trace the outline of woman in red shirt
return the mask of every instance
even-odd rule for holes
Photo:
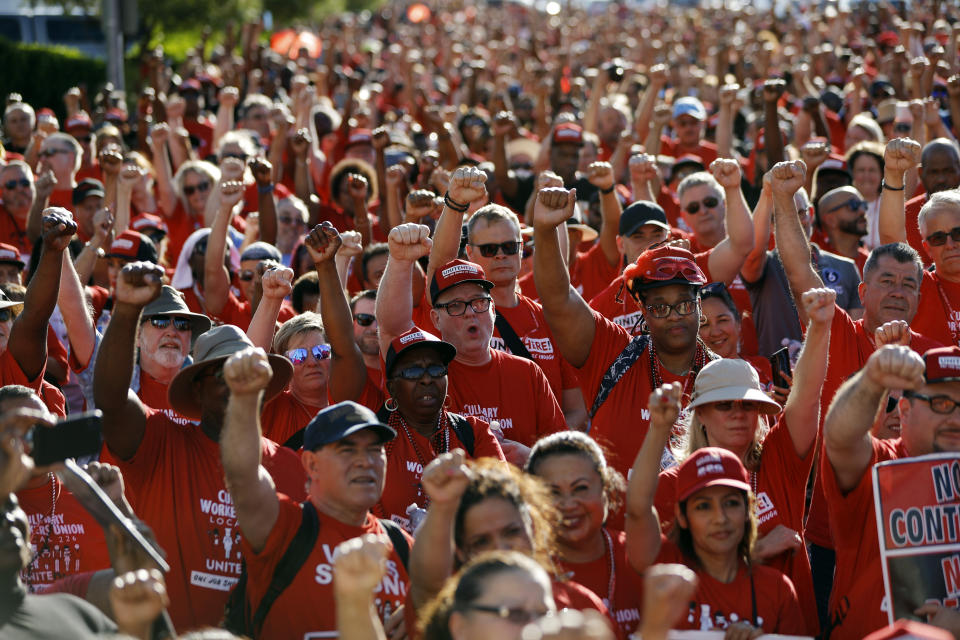
[[[769,390],[772,380],[772,370],[770,362],[761,356],[740,355],[741,342],[742,319],[739,311],[724,283],[715,281],[702,287],[700,294],[702,317],[699,336],[709,348],[723,358],[739,358],[747,361],[756,369],[763,387]]]
[[[625,532],[606,527],[608,515],[620,509],[626,485],[622,475],[607,464],[603,452],[597,443],[585,434],[575,431],[565,431],[549,435],[538,441],[531,451],[525,470],[542,479],[552,493],[554,505],[562,518],[557,531],[557,563],[565,575],[583,585],[601,597],[625,637],[633,633],[640,618],[640,595],[642,591],[642,577],[630,566],[626,548]]]

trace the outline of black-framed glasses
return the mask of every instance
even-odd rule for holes
[[[927,236],[926,241],[932,246],[942,246],[946,244],[948,236],[955,243],[960,244],[960,227],[955,227],[947,231],[939,231]]]
[[[523,243],[520,241],[509,241],[501,243],[472,244],[471,246],[477,248],[482,256],[488,258],[495,257],[501,251],[508,256],[516,255],[520,250]]]
[[[674,304],[659,304],[645,305],[645,313],[655,318],[662,319],[667,318],[674,310],[680,316],[687,316],[693,313],[697,308],[697,300],[684,300]]]
[[[864,200],[856,198],[850,198],[850,199],[828,210],[827,213],[830,213],[846,207],[850,208],[851,211],[856,212],[860,210],[867,211],[869,204]]]
[[[709,196],[700,201],[695,201],[690,203],[684,208],[687,213],[691,215],[695,215],[699,213],[702,204],[705,209],[709,209],[717,207],[721,201],[717,198],[712,196]]]
[[[251,270],[242,270],[238,276],[238,279],[244,282],[249,282],[253,280],[255,273]]]
[[[32,184],[30,180],[26,178],[21,178],[19,179],[12,179],[7,181],[2,185],[8,190],[12,190],[19,186],[19,187],[24,188],[29,188]]]
[[[0,322],[7,322],[13,318],[13,311],[9,308],[0,309]]]
[[[455,300],[447,303],[439,303],[434,305],[435,308],[445,310],[449,316],[461,316],[465,314],[468,305],[476,313],[483,313],[488,310],[493,299],[488,296],[482,296],[466,301]]]
[[[365,327],[372,325],[376,321],[376,317],[372,314],[358,313],[353,316],[355,322],[359,325]]]
[[[525,625],[547,616],[549,612],[530,610],[518,607],[514,607],[474,604],[464,607],[468,610],[483,612],[492,614],[511,623],[518,625]]]
[[[331,347],[326,344],[318,344],[308,348],[297,348],[286,351],[285,355],[295,365],[299,365],[304,363],[311,354],[316,361],[321,361],[330,357],[331,353]]]
[[[438,379],[447,375],[448,371],[447,366],[443,365],[435,364],[426,367],[418,366],[413,366],[397,371],[396,375],[401,378],[412,381],[420,380],[425,374],[434,379]]]
[[[950,415],[960,404],[960,403],[947,395],[941,395],[931,396],[915,392],[910,390],[906,390],[903,395],[908,398],[914,398],[919,399],[927,403],[933,412],[942,415]]]
[[[162,315],[148,318],[152,326],[159,329],[165,329],[169,327],[172,321],[175,330],[183,332],[191,331],[192,327],[191,321],[187,318],[175,316],[168,316]]]
[[[209,181],[203,181],[194,185],[184,186],[183,191],[186,196],[192,196],[196,192],[204,193],[208,191],[211,186]]]

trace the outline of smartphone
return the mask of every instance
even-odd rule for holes
[[[36,465],[43,466],[63,461],[69,458],[81,458],[99,453],[102,445],[102,413],[98,410],[70,416],[58,422],[52,427],[34,427],[33,436],[32,457]]]
[[[790,386],[782,374],[783,372],[792,377],[789,351],[788,347],[784,347],[776,352],[769,358],[771,364],[773,375],[772,382],[775,387],[786,388]]]

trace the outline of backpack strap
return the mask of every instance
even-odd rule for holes
[[[254,633],[252,637],[259,637],[265,619],[271,608],[279,596],[291,583],[308,558],[314,547],[319,533],[319,520],[315,507],[308,499],[302,505],[302,517],[300,525],[294,537],[276,566],[269,586],[264,596],[257,607],[250,625]]]
[[[504,342],[513,354],[532,361],[533,357],[525,346],[522,341],[504,316],[498,311],[495,312],[495,326]]]
[[[448,412],[447,414],[449,423],[458,438],[463,445],[466,452],[472,458],[474,455],[475,442],[473,428],[469,421],[463,416],[459,414]]]
[[[613,361],[601,380],[596,396],[588,416],[592,419],[605,401],[614,387],[637,361],[646,349],[650,338],[646,333],[638,336],[633,337],[623,350]]]
[[[379,519],[381,525],[390,539],[395,551],[404,567],[405,571],[408,567],[409,563],[410,546],[402,529],[397,523],[389,519]]]

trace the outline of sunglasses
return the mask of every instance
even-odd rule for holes
[[[707,209],[715,208],[719,205],[720,201],[717,197],[708,196],[701,201],[695,201],[688,204],[685,208],[686,212],[691,215],[696,215],[700,210],[701,204]]]
[[[865,200],[855,198],[851,198],[845,202],[833,207],[826,212],[830,213],[846,207],[850,208],[854,212],[861,210],[866,211],[869,205]]]
[[[492,243],[477,245],[470,245],[477,248],[482,256],[488,258],[495,257],[501,251],[506,255],[510,256],[515,255],[519,252],[523,243],[520,241],[509,241],[501,243]]]
[[[301,223],[302,219],[294,217],[279,216],[278,221],[283,224],[287,224],[288,225]]]
[[[662,319],[666,318],[670,315],[672,311],[676,311],[679,316],[687,316],[693,313],[697,307],[697,300],[685,300],[674,304],[652,304],[645,307],[647,313],[652,317]]]
[[[206,193],[210,187],[210,183],[206,180],[195,185],[184,186],[183,191],[186,196],[192,196],[195,192]]]
[[[2,185],[8,190],[12,190],[19,186],[19,187],[23,188],[27,188],[31,186],[31,181],[25,178],[21,178],[19,179],[13,179],[6,182]]]
[[[56,155],[61,153],[66,154],[71,153],[72,150],[60,148],[54,148],[52,149],[41,150],[38,155],[43,158],[48,158]]]
[[[238,277],[240,281],[249,282],[253,280],[255,274],[250,270],[245,270],[240,272]]]
[[[330,357],[331,353],[331,347],[326,344],[318,344],[308,348],[297,348],[286,351],[285,356],[295,365],[303,364],[307,359],[311,353],[316,361],[321,361]]]
[[[376,320],[375,316],[371,314],[357,313],[353,317],[357,324],[361,326],[366,327],[372,325]]]
[[[894,397],[892,396],[888,396],[885,409],[886,414],[892,413],[898,406],[899,398]]]
[[[717,410],[723,412],[730,412],[736,406],[747,412],[759,410],[760,403],[753,401],[735,400],[737,401],[721,401],[712,403],[712,406]]]
[[[240,160],[245,163],[249,156],[243,153],[220,153],[220,159],[222,160],[228,158],[235,158]]]
[[[425,367],[419,366],[408,367],[397,372],[396,375],[403,379],[412,381],[419,380],[426,374],[433,379],[438,379],[447,375],[448,371],[445,365],[435,365]]]
[[[181,317],[172,316],[154,316],[149,319],[152,326],[159,329],[166,329],[173,322],[174,329],[182,332],[191,331],[191,323],[189,319]]]
[[[955,243],[960,243],[960,227],[955,227],[946,232],[940,231],[932,234],[926,238],[926,240],[930,246],[942,246],[946,244],[948,236]]]
[[[9,307],[4,309],[0,309],[0,322],[5,322],[9,321],[13,317],[13,313]]]
[[[894,124],[893,130],[898,133],[910,133],[912,129],[911,123],[901,122]]]

